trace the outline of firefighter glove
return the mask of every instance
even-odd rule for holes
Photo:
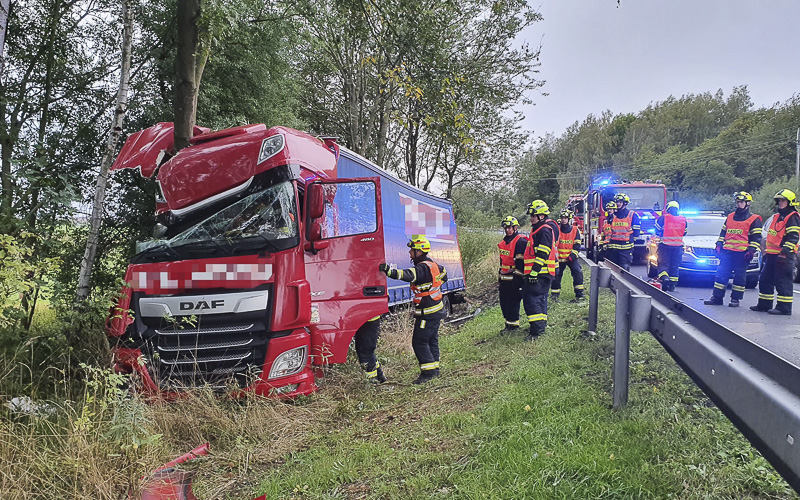
[[[749,249],[745,252],[744,257],[745,261],[748,262],[752,259],[755,253],[755,250],[751,248],[752,249]]]
[[[380,265],[379,263],[379,270],[388,276],[390,269],[389,265],[385,263],[381,263]]]
[[[715,248],[715,252],[717,256],[720,256],[722,252],[723,247],[722,243],[717,243]]]

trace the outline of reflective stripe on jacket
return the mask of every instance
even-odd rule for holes
[[[441,272],[438,265],[432,261],[428,260],[421,262],[429,268],[432,278],[432,282],[428,283],[418,284],[411,283],[410,287],[413,294],[413,302],[415,305],[415,315],[427,315],[438,311],[443,308],[441,287],[444,281],[441,278]],[[423,309],[419,307],[423,297],[430,297],[434,304]]]
[[[578,231],[576,226],[572,226],[570,231],[566,233],[559,231],[559,237],[557,247],[557,254],[559,262],[565,262],[573,251]]]
[[[634,232],[632,223],[633,219],[633,212],[629,210],[627,216],[623,218],[619,218],[614,214],[611,225],[611,240],[607,248],[623,250],[631,249],[635,246],[630,240]]]
[[[726,231],[724,239],[723,248],[727,250],[742,252],[746,251],[749,245],[749,237],[750,227],[755,219],[760,216],[754,214],[746,219],[741,221],[734,220],[734,212],[728,215],[726,222]]]
[[[555,243],[548,247],[542,244],[536,245],[537,241],[536,234],[546,227],[553,233],[554,233],[553,227],[547,223],[543,223],[535,231],[531,232],[527,247],[526,246],[524,257],[524,275],[531,275],[533,270],[534,263],[538,262],[542,267],[546,266],[548,274],[555,277],[556,271],[556,266],[557,252]],[[537,251],[549,252],[546,260],[536,256]],[[555,234],[553,235],[552,241],[555,242]]]
[[[680,215],[676,216],[669,213],[664,213],[664,226],[662,239],[662,243],[669,246],[683,246],[683,237],[686,231],[686,218]]]

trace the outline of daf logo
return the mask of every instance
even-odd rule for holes
[[[219,307],[224,307],[224,300],[214,300],[210,301],[210,303],[204,300],[198,301],[196,303],[192,301],[180,302],[179,307],[181,311],[193,311],[202,310],[215,309]]]

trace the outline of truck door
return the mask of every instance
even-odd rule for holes
[[[388,312],[388,299],[385,275],[378,270],[378,265],[385,261],[383,223],[381,210],[380,179],[376,177],[314,182],[306,187],[305,233],[306,277],[310,284],[312,297],[312,315],[310,329],[312,340],[312,359],[315,364],[345,362],[350,342],[356,330],[371,318]]]

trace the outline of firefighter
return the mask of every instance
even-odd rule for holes
[[[559,230],[557,234],[558,239],[557,248],[558,268],[552,284],[551,293],[551,298],[555,301],[559,299],[562,278],[565,270],[568,267],[571,273],[575,297],[571,302],[577,302],[583,298],[584,292],[583,276],[581,266],[578,257],[578,253],[581,246],[581,236],[577,226],[574,226],[571,221],[575,214],[570,209],[563,209],[560,214],[560,223]]]
[[[440,375],[440,364],[438,340],[438,332],[441,320],[446,316],[441,288],[447,277],[446,269],[432,260],[428,255],[431,249],[430,243],[424,235],[413,235],[408,243],[410,260],[415,265],[407,269],[397,270],[394,265],[380,264],[378,268],[390,278],[409,282],[413,296],[415,322],[412,337],[412,346],[420,366],[420,376],[412,383],[422,384]]]
[[[598,250],[603,259],[606,257],[608,249],[608,243],[610,242],[612,231],[612,224],[613,216],[616,210],[616,202],[610,201],[605,204],[606,214],[602,217],[603,223],[603,227],[598,246]]]
[[[365,372],[367,380],[380,384],[384,383],[387,380],[376,357],[375,352],[379,335],[381,316],[379,315],[369,320],[356,331],[355,336],[355,349],[360,365]]]
[[[545,332],[547,321],[548,292],[552,281],[556,273],[556,235],[552,225],[548,222],[549,208],[543,200],[534,200],[529,206],[527,212],[530,216],[532,226],[530,236],[524,254],[523,306],[529,321],[530,331],[524,340],[533,340]]]
[[[682,260],[683,250],[683,238],[686,234],[687,224],[685,217],[679,215],[679,205],[677,201],[669,201],[666,206],[664,214],[656,219],[655,226],[655,234],[661,238],[657,249],[659,278],[662,284],[662,291],[674,291],[679,278],[679,267]]]
[[[730,213],[722,227],[716,246],[716,253],[720,261],[716,273],[712,297],[703,303],[707,305],[722,305],[727,283],[733,272],[733,281],[729,307],[739,307],[739,301],[743,298],[746,282],[746,272],[748,264],[760,246],[762,231],[762,218],[756,214],[751,214],[749,208],[753,200],[752,195],[743,191],[734,193],[736,208],[734,212]]]
[[[800,237],[800,216],[796,208],[797,202],[795,193],[787,189],[783,189],[774,196],[778,211],[774,216],[767,232],[764,263],[759,280],[759,299],[757,305],[749,307],[755,311],[766,311],[771,314],[778,315],[791,315],[793,298],[793,269],[795,265],[795,255]],[[772,307],[775,290],[777,294],[777,303],[774,309]]]
[[[611,236],[607,248],[608,252],[606,258],[618,265],[629,272],[633,259],[634,240],[640,235],[640,220],[638,214],[626,208],[631,199],[625,193],[618,193],[613,197],[616,204],[616,208],[615,212],[611,218]]]
[[[518,233],[519,222],[514,216],[507,216],[502,221],[501,225],[505,233],[503,240],[498,243],[500,258],[499,281],[498,285],[500,305],[505,322],[505,331],[518,329],[520,325],[519,317],[520,305],[522,298],[521,290],[524,267],[523,255],[527,244],[526,236]]]

